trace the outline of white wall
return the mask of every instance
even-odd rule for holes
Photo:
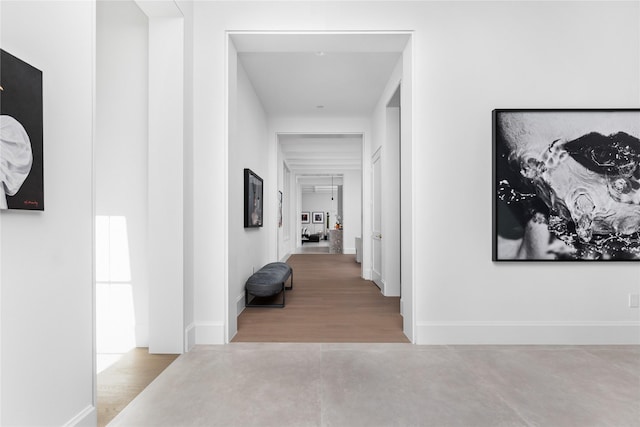
[[[219,65],[226,59],[226,39],[222,29],[214,30],[213,22],[222,17],[215,14],[203,14],[202,8],[208,6],[200,2],[194,2],[193,41],[193,150],[191,159],[193,167],[193,202],[191,224],[193,231],[192,251],[193,259],[188,261],[193,271],[194,312],[195,340],[197,344],[219,344],[225,342],[226,317],[225,298],[225,285],[228,281],[227,236],[228,198],[223,197],[228,177],[226,130],[226,107],[227,91],[231,94],[231,87],[226,87],[224,67]]]
[[[0,215],[1,251],[0,255],[1,305],[0,425],[62,425],[66,424],[95,425],[94,395],[92,230],[93,218],[92,158],[93,122],[93,77],[95,29],[95,4],[91,2],[40,2],[4,1],[0,4],[2,48],[41,70],[43,74],[44,118],[44,162],[45,212],[3,211]]]
[[[229,283],[229,340],[233,337],[237,330],[237,316],[244,305],[244,285],[252,273],[268,263],[277,260],[269,257],[269,249],[270,245],[269,230],[278,226],[275,210],[269,210],[267,206],[274,206],[277,194],[277,182],[269,182],[269,163],[264,160],[268,157],[267,128],[267,119],[262,106],[241,63],[237,62],[236,74],[235,88],[230,84],[230,95],[235,92],[237,103],[231,113],[229,123],[229,209],[228,226],[229,240],[229,267],[228,271]],[[263,179],[263,227],[255,228],[244,228],[244,168],[249,168]]]
[[[415,209],[413,199],[414,189],[417,184],[414,181],[415,159],[413,155],[413,121],[416,119],[413,114],[413,40],[410,39],[404,49],[402,57],[403,81],[401,87],[401,114],[406,118],[401,123],[401,220],[401,287],[400,310],[403,317],[403,332],[412,342],[416,342],[415,336],[416,310],[415,288],[414,283],[415,278],[414,269],[417,261],[414,255],[414,224],[420,214]],[[407,116],[412,120],[406,120]]]
[[[362,208],[363,204],[362,189],[362,171],[345,171],[343,181],[344,181],[343,188],[343,237],[344,253],[351,254],[355,254],[356,250],[355,241],[355,237],[362,237],[363,233],[362,228]]]
[[[195,192],[204,196],[196,208],[195,226],[202,236],[196,243],[196,277],[199,288],[196,301],[207,301],[206,321],[223,322],[224,273],[215,259],[224,258],[225,245],[215,240],[214,224],[224,223],[224,217],[212,212],[215,198],[204,194],[221,180],[218,172],[225,167],[224,144],[225,87],[224,70],[218,63],[224,56],[224,31],[232,29],[253,30],[413,30],[413,100],[413,212],[415,218],[413,248],[417,343],[532,342],[562,343],[639,342],[640,312],[627,308],[627,295],[640,289],[637,264],[495,264],[491,263],[491,109],[515,107],[636,107],[640,101],[640,29],[638,2],[406,2],[335,2],[282,3],[196,2],[195,82],[199,90],[195,97]],[[368,230],[368,214],[364,211],[364,230]],[[612,67],[608,58],[615,58],[619,65]]]
[[[96,117],[95,140],[95,195],[96,215],[125,221],[126,227],[124,239],[120,240],[113,234],[101,229],[101,225],[109,222],[101,219],[97,222],[96,258],[97,302],[97,351],[105,353],[120,352],[122,338],[131,333],[126,328],[130,325],[117,325],[133,315],[135,320],[135,346],[148,347],[149,294],[147,266],[147,217],[148,81],[148,19],[135,3],[131,1],[98,1],[96,12]],[[128,255],[123,265],[118,265],[118,256]],[[133,314],[121,303],[133,304]],[[99,256],[110,251],[114,252],[112,257]],[[130,301],[121,301],[119,296],[128,296]]]
[[[640,288],[640,267],[636,264],[496,264],[490,262],[491,240],[491,127],[490,112],[493,108],[524,107],[637,107],[640,100],[640,36],[639,3],[588,2],[542,3],[487,3],[467,4],[462,15],[453,4],[430,10],[427,27],[415,38],[414,111],[416,122],[413,140],[426,142],[414,144],[416,219],[415,227],[416,287],[418,342],[429,343],[619,343],[640,342],[640,311],[627,308],[627,294]],[[623,64],[612,68],[605,58],[618,58]],[[436,38],[446,43],[428,43]],[[538,31],[542,22],[546,31]]]
[[[157,11],[152,7],[145,11],[149,17],[149,109],[148,126],[149,130],[148,151],[148,241],[149,282],[153,284],[149,289],[149,353],[181,353],[184,348],[184,271],[183,267],[184,253],[183,185],[184,127],[184,20],[181,12],[173,2],[168,2],[169,9]]]
[[[184,233],[183,248],[184,252],[183,265],[184,270],[183,297],[185,351],[189,351],[195,344],[196,340],[195,315],[194,264],[194,202],[195,198],[193,180],[193,163],[194,159],[193,132],[193,52],[194,48],[193,29],[193,2],[186,0],[178,0],[177,4],[183,13],[184,25],[184,97],[183,174],[183,193],[184,201],[183,210],[184,220],[183,225]]]

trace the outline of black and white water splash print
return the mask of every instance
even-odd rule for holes
[[[640,110],[493,110],[494,140],[494,228],[493,260],[583,260],[606,261],[640,260]]]

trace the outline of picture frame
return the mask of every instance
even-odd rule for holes
[[[278,226],[280,229],[283,225],[283,195],[282,191],[278,191]]]
[[[263,208],[264,204],[263,199],[263,180],[255,173],[249,169],[245,168],[244,171],[244,228],[257,228],[263,226]]]
[[[309,224],[310,222],[310,212],[302,212],[301,215],[301,223],[304,224]]]
[[[3,169],[0,174],[3,180],[0,184],[0,209],[44,211],[44,176],[43,127],[43,72],[0,48],[0,127],[2,131],[0,135],[4,160],[2,164]]]
[[[587,261],[601,262],[640,261],[640,109],[497,109],[492,112],[493,145],[492,168],[492,260],[496,262],[511,261]]]
[[[317,224],[323,224],[324,222],[324,212],[313,212],[312,215],[312,223]]]

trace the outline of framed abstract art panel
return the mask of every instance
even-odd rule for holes
[[[615,261],[640,260],[640,109],[613,109],[513,110],[493,110],[493,261]]]
[[[0,209],[10,209],[44,211],[43,137],[43,79],[41,71],[0,48]]]

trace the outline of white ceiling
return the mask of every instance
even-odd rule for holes
[[[306,175],[314,178],[313,183],[327,185],[328,181],[315,178],[320,178],[340,175],[349,170],[361,170],[362,158],[362,135],[336,134],[313,134],[309,135],[291,134],[280,134],[278,138],[282,149],[283,156],[287,165],[292,172],[298,175]]]
[[[408,34],[315,34],[311,33],[289,34],[270,33],[258,34],[239,33],[230,35],[238,54],[239,60],[246,72],[268,116],[313,116],[328,117],[350,116],[369,117],[373,111],[409,38]],[[338,176],[348,170],[360,170],[362,163],[362,139],[361,135],[324,134],[320,135],[280,135],[279,139],[285,160],[294,174],[308,177],[307,186],[321,185],[322,176]]]
[[[399,58],[400,53],[323,52],[321,56],[315,52],[289,53],[240,53],[239,57],[267,114],[274,116],[308,115],[351,116],[367,116],[371,114]]]
[[[298,176],[297,182],[300,184],[301,191],[304,193],[314,193],[337,194],[339,185],[343,185],[343,175],[341,174],[327,176],[325,173],[324,175],[310,175]]]

